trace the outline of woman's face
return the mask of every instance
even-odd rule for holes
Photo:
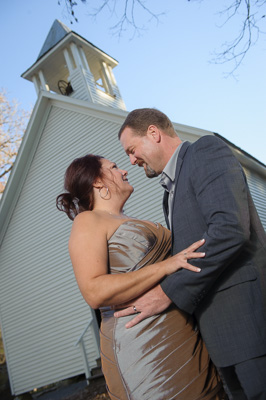
[[[114,192],[125,193],[126,191],[130,195],[133,191],[134,190],[133,186],[129,184],[129,182],[127,178],[128,172],[117,167],[116,163],[115,163],[103,158],[101,161],[102,166],[103,178],[104,182],[109,189]]]

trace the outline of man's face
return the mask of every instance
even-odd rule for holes
[[[129,157],[132,165],[137,165],[144,168],[147,177],[152,178],[158,176],[162,171],[159,166],[157,161],[158,159],[158,148],[156,142],[151,134],[147,133],[147,135],[143,136],[137,136],[131,128],[126,127],[123,132],[120,138],[120,141],[126,153]]]

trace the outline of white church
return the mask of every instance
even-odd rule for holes
[[[87,153],[99,154],[118,163],[122,168],[127,169],[135,191],[128,203],[126,213],[135,217],[164,223],[161,202],[163,193],[157,179],[149,180],[144,179],[142,169],[131,167],[117,138],[117,132],[128,114],[112,70],[119,64],[116,60],[56,20],[51,28],[36,62],[21,76],[34,84],[38,97],[13,169],[0,203],[0,319],[12,395],[18,395],[55,382],[83,374],[88,378],[99,357],[99,327],[96,313],[84,301],[77,286],[68,253],[68,239],[72,222],[55,208],[55,198],[63,189],[64,172],[72,160]],[[227,142],[245,169],[252,194],[263,224],[266,230],[266,166],[231,143]],[[175,123],[175,128],[181,139],[193,142],[203,135],[217,135],[212,132]]]

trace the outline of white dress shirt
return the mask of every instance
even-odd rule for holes
[[[168,218],[169,220],[170,228],[171,230],[172,208],[173,199],[175,187],[175,175],[177,159],[181,148],[184,142],[182,142],[177,148],[168,162],[162,172],[160,181],[159,182],[164,189],[169,192],[168,201]]]

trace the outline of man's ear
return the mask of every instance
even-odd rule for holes
[[[147,136],[148,136],[157,143],[159,143],[161,140],[161,133],[157,126],[154,125],[150,125],[147,130]]]

